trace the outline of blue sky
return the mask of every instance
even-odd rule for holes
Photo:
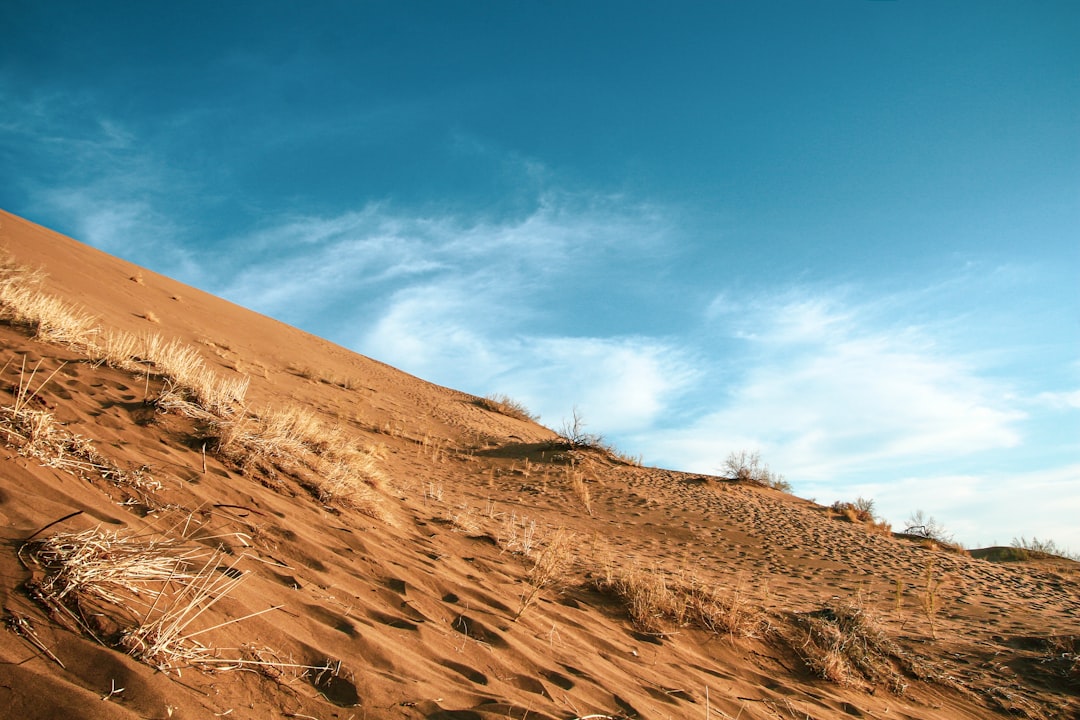
[[[714,473],[732,450],[756,450],[803,495],[824,503],[867,495],[898,528],[916,508],[933,515],[971,547],[1036,535],[1080,551],[1080,89],[1080,5],[1074,2],[364,2],[96,3],[8,0],[0,10],[6,37],[0,47],[0,207],[434,381],[477,394],[506,393],[522,401],[557,428],[577,405],[591,429],[650,464]]]

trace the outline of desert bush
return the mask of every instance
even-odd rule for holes
[[[560,438],[568,448],[573,449],[591,448],[605,450],[609,449],[605,443],[603,435],[590,433],[585,430],[586,424],[582,415],[576,406],[573,409],[571,419],[564,421],[558,433]]]
[[[539,420],[539,416],[534,414],[522,403],[504,394],[489,394],[482,398],[476,399],[475,404],[484,409],[524,421],[533,422]]]
[[[733,452],[726,458],[723,469],[724,477],[730,480],[750,483],[779,490],[783,492],[791,492],[791,485],[783,476],[770,470],[767,464],[762,463],[758,452],[743,451]]]
[[[928,540],[945,545],[954,545],[953,536],[932,516],[928,516],[920,509],[913,512],[905,524],[904,534]]]

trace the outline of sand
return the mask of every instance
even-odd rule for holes
[[[44,291],[86,309],[101,328],[175,338],[198,350],[207,367],[223,378],[250,378],[245,404],[232,419],[274,408],[303,408],[377,459],[368,483],[375,506],[343,503],[317,489],[326,465],[287,458],[246,464],[217,453],[206,421],[154,406],[166,382],[156,373],[97,365],[81,350],[41,341],[24,324],[0,322],[0,393],[10,409],[30,368],[37,368],[31,408],[51,413],[59,430],[91,440],[97,456],[125,473],[123,477],[45,465],[10,436],[0,451],[0,596],[6,623],[0,644],[0,714],[14,718],[659,718],[1080,718],[1080,576],[1076,562],[1051,557],[998,563],[850,523],[813,502],[757,485],[633,465],[598,448],[569,448],[548,428],[483,407],[474,396],[439,387],[5,213],[0,213],[0,243],[17,263],[46,271]],[[84,598],[49,606],[34,589],[53,573],[30,556],[45,538],[84,531],[173,541],[213,559],[212,578],[239,581],[188,625],[210,662],[155,667],[127,653],[121,637],[158,611],[134,596],[119,606]],[[710,628],[685,607],[680,616],[649,614],[635,622],[618,589],[660,578],[665,589],[708,598],[736,622]],[[833,663],[833,674],[807,660],[813,627],[835,628],[838,642],[863,648],[864,672]],[[850,609],[863,631],[837,624]]]

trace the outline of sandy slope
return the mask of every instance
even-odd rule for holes
[[[654,718],[1071,718],[1080,716],[1079,633],[1080,579],[1074,562],[993,563],[877,534],[830,516],[823,507],[772,490],[622,463],[602,453],[561,449],[545,428],[481,408],[470,396],[431,384],[0,212],[0,243],[21,263],[45,268],[48,291],[81,304],[110,328],[156,332],[191,343],[222,376],[249,375],[248,407],[302,406],[379,452],[384,520],[317,500],[310,488],[310,467],[238,467],[204,450],[199,422],[148,405],[161,389],[160,378],[88,364],[81,353],[31,339],[25,329],[0,324],[0,392],[9,393],[40,360],[39,378],[57,372],[39,394],[42,405],[121,468],[143,468],[161,487],[121,485],[49,467],[11,447],[0,448],[0,597],[9,629],[0,634],[0,715],[24,718],[571,718],[591,715]],[[199,636],[221,658],[262,658],[267,664],[209,673],[191,666],[161,673],[110,645],[121,619],[95,614],[102,644],[32,599],[25,584],[44,572],[17,552],[40,528],[78,511],[34,538],[97,527],[186,539],[191,546],[222,549],[243,580],[191,627],[206,628],[262,611]],[[886,661],[899,682],[855,676],[845,685],[818,678],[798,654],[806,639],[805,618],[830,604],[856,604],[920,671],[899,671],[900,659]],[[663,619],[648,629],[633,625],[620,599],[599,589],[606,577],[632,570],[713,589],[753,617],[744,633],[715,632]],[[532,564],[561,528],[567,566],[519,617]],[[921,608],[928,568],[943,604],[932,626]],[[575,474],[589,490],[591,513],[572,485]],[[531,535],[536,547],[530,560],[521,552]],[[304,671],[289,665],[328,666],[327,672]]]

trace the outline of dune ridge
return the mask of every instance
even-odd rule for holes
[[[40,272],[39,289],[79,317],[82,338],[44,333],[8,312],[0,326],[4,435],[0,499],[2,600],[7,631],[0,634],[0,699],[14,718],[849,718],[1080,717],[1080,575],[1075,561],[1047,557],[1025,562],[992,562],[871,529],[809,501],[758,484],[639,466],[603,448],[569,441],[496,402],[437,386],[0,211],[0,247],[14,266]],[[169,368],[162,348],[169,343],[199,371],[191,376]],[[191,390],[202,383],[225,389],[218,400]]]

